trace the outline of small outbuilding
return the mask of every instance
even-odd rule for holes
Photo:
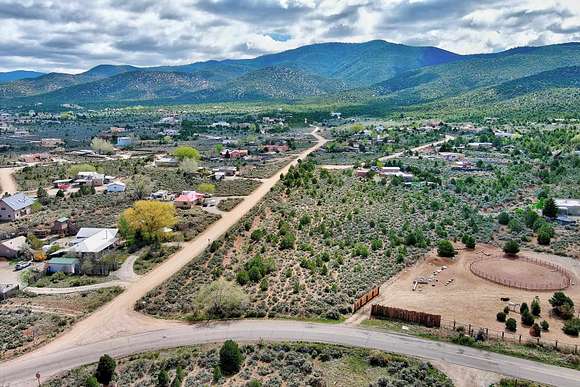
[[[47,261],[47,273],[54,273],[61,272],[71,274],[76,274],[80,273],[80,263],[79,259],[75,258],[67,257],[57,257],[51,259]]]

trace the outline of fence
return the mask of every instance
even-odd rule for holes
[[[385,306],[374,304],[376,305],[372,305],[371,313],[371,317],[379,318],[379,319],[383,318],[399,320],[411,323],[420,324],[431,328],[435,327],[436,328],[440,327],[441,323],[441,316],[425,313]]]
[[[528,290],[556,291],[568,288],[572,282],[573,274],[566,269],[558,265],[538,259],[526,257],[519,257],[518,260],[527,262],[559,272],[564,277],[559,281],[554,281],[541,283],[526,281],[517,281],[505,278],[499,275],[495,275],[476,267],[478,263],[494,259],[485,258],[474,261],[470,263],[470,271],[475,275],[481,278],[504,286],[521,289]]]
[[[370,301],[379,295],[380,289],[378,286],[372,289],[361,297],[357,299],[353,305],[353,313],[354,313],[358,310],[364,306]]]

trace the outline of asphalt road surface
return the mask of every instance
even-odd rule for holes
[[[470,348],[398,334],[376,331],[342,325],[334,325],[281,320],[240,320],[227,322],[217,322],[206,324],[182,325],[171,328],[103,340],[52,353],[48,356],[34,353],[24,358],[17,358],[0,366],[0,383],[11,386],[33,386],[35,382],[35,375],[38,371],[43,378],[80,365],[95,362],[104,352],[117,357],[145,351],[156,350],[187,345],[220,342],[231,339],[241,342],[263,341],[297,341],[331,343],[359,347],[371,348],[419,357],[429,360],[436,360],[492,372],[517,378],[527,379],[561,387],[580,387],[580,372]]]

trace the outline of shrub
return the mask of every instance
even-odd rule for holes
[[[250,387],[261,387],[262,385],[263,384],[259,381],[255,379],[254,379],[249,382],[248,382],[247,386]]]
[[[453,257],[457,254],[452,244],[449,240],[441,240],[440,242],[439,240],[437,251],[439,256],[444,257]]]
[[[229,282],[222,278],[211,283],[200,288],[196,296],[195,303],[196,309],[201,317],[208,318],[226,318],[235,317],[241,315],[245,309],[248,301],[248,296],[241,288],[234,283]]]
[[[236,274],[236,279],[239,284],[242,285],[242,286],[247,284],[250,280],[248,272],[244,270],[241,271]]]
[[[113,358],[106,354],[101,356],[99,360],[97,368],[95,372],[95,377],[98,382],[106,386],[110,384],[110,383],[113,378],[116,366],[116,362]]]
[[[520,314],[522,314],[522,315],[527,312],[529,312],[529,308],[527,303],[525,302],[523,302],[520,307]]]
[[[220,359],[219,363],[222,373],[226,375],[232,375],[239,372],[243,357],[237,344],[237,343],[231,340],[227,340],[223,345],[220,350]]]
[[[474,237],[466,234],[462,238],[462,242],[467,248],[471,249],[475,248],[476,242]]]
[[[514,240],[507,240],[503,247],[504,254],[505,253],[508,255],[515,255],[520,252],[519,244]]]
[[[541,330],[540,326],[536,323],[534,323],[531,327],[529,331],[530,335],[534,337],[540,337],[541,335]]]
[[[508,318],[505,324],[506,325],[506,329],[512,332],[515,332],[517,328],[517,323],[515,319],[513,318]]]
[[[502,322],[506,322],[506,313],[502,312],[498,312],[496,316],[497,321]]]
[[[380,367],[384,367],[388,365],[390,359],[389,355],[383,352],[379,351],[372,351],[369,355],[369,364],[372,366]]]
[[[549,323],[545,320],[543,320],[540,325],[542,329],[542,330],[547,331],[549,331]]]
[[[540,316],[541,310],[540,302],[538,297],[535,297],[531,304],[531,311],[532,315],[536,316]]]
[[[85,381],[85,387],[99,387],[100,385],[95,376],[89,376]]]
[[[213,369],[213,379],[214,383],[218,383],[222,377],[222,372],[219,366],[215,366]]]
[[[164,369],[163,369],[159,372],[157,380],[157,386],[160,387],[165,387],[169,386],[169,380],[170,382],[169,376],[166,370]]]
[[[505,212],[501,212],[498,217],[498,223],[502,225],[508,225],[510,218],[509,214]]]
[[[533,325],[534,323],[534,317],[528,310],[521,315],[521,319],[522,325],[529,326]]]
[[[353,257],[360,256],[360,257],[364,258],[368,257],[369,253],[368,247],[365,244],[361,243],[356,243],[353,249],[353,254],[352,252]]]
[[[544,205],[542,210],[542,214],[546,217],[550,218],[554,218],[557,216],[558,210],[558,209],[553,198],[548,198],[544,201]]]
[[[580,331],[580,318],[572,318],[568,320],[567,320],[564,325],[562,329],[564,333],[565,333],[572,336],[578,336]]]
[[[539,245],[549,245],[551,241],[552,235],[553,232],[551,231],[549,226],[542,226],[538,231],[537,240]]]
[[[559,291],[554,293],[554,295],[550,298],[549,302],[553,308],[554,313],[558,316],[564,319],[569,319],[573,317],[574,313],[574,302],[563,292]]]

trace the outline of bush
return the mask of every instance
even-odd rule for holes
[[[578,336],[580,331],[580,318],[572,318],[568,320],[567,320],[564,325],[562,329],[564,333],[565,333],[572,336]]]
[[[550,298],[549,302],[553,308],[553,312],[558,316],[564,319],[571,319],[574,315],[574,304],[572,300],[563,292],[559,291],[554,293],[554,295]]]
[[[237,373],[240,369],[243,358],[237,343],[231,340],[227,340],[223,345],[220,350],[220,359],[219,363],[221,371],[225,375],[232,375]]]
[[[515,255],[520,252],[519,244],[514,240],[507,240],[503,247],[504,254],[505,253],[509,255]]]
[[[508,318],[505,324],[508,331],[515,332],[517,328],[517,323],[515,319],[513,318]]]
[[[529,312],[529,308],[526,302],[523,302],[520,307],[520,314],[522,314],[522,315],[527,312]]]
[[[95,376],[98,382],[106,386],[109,385],[114,375],[116,364],[115,360],[111,357],[106,354],[101,356],[99,360],[97,368],[95,372]]]
[[[387,366],[390,360],[390,359],[389,355],[383,352],[379,351],[372,351],[369,355],[369,364],[372,366],[379,367],[383,367]]]
[[[558,209],[553,198],[548,198],[544,201],[544,205],[542,210],[542,214],[546,217],[550,218],[554,218],[557,216],[558,210]]]
[[[542,330],[547,331],[549,331],[549,323],[545,320],[543,320],[540,325],[542,329]]]
[[[540,337],[541,335],[541,330],[540,326],[536,323],[534,323],[531,327],[529,331],[530,335],[534,337]]]
[[[95,376],[90,376],[86,379],[85,383],[85,387],[99,387],[100,385]]]
[[[550,244],[553,232],[550,230],[549,226],[542,226],[538,231],[537,240],[539,245],[548,245]]]
[[[534,323],[534,317],[528,310],[521,315],[521,319],[522,325],[529,326],[533,325]]]
[[[531,311],[532,315],[536,316],[540,316],[541,310],[540,302],[539,301],[538,297],[535,297],[531,304]]]
[[[505,212],[501,212],[498,217],[498,223],[502,225],[508,225],[510,218],[509,214]]]
[[[466,247],[467,248],[471,249],[475,248],[476,242],[474,237],[470,235],[464,235],[462,238],[462,242]]]
[[[502,322],[506,322],[506,313],[502,312],[498,312],[496,316],[497,321]]]
[[[157,380],[157,386],[160,387],[165,387],[169,386],[169,380],[170,382],[169,376],[166,370],[164,369],[163,369],[159,372]]]
[[[444,257],[453,257],[457,254],[456,253],[452,244],[449,240],[441,240],[440,242],[439,240],[437,251],[439,256]]]
[[[241,271],[236,274],[236,279],[239,284],[242,285],[242,286],[247,284],[250,280],[248,272],[244,270]]]

